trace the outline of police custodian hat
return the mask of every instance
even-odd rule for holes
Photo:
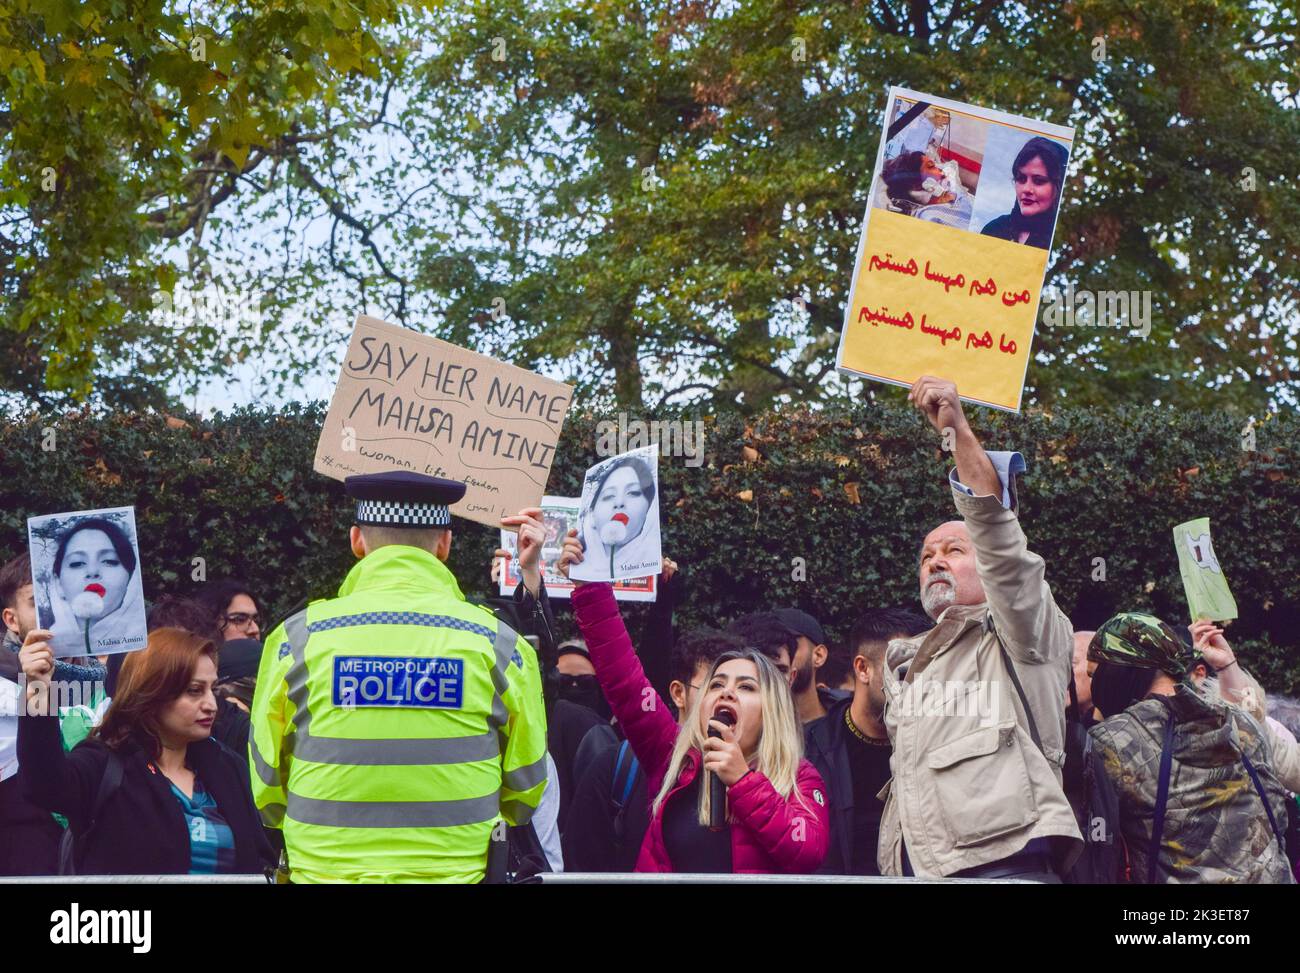
[[[449,506],[461,500],[466,491],[466,483],[404,471],[348,476],[343,482],[347,494],[357,501],[355,523],[361,526],[382,526],[412,528],[444,528],[452,526]]]

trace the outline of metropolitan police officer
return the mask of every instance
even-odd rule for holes
[[[500,822],[523,825],[538,805],[546,782],[546,726],[538,662],[531,646],[487,611],[467,602],[445,563],[452,541],[449,506],[464,496],[465,484],[406,472],[347,477],[344,488],[357,503],[350,544],[358,560],[333,599],[314,602],[272,632],[265,643],[251,715],[250,750],[253,794],[267,824],[282,829],[293,882],[482,881],[490,842]]]

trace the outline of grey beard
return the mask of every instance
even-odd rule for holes
[[[927,614],[931,619],[936,620],[943,610],[954,602],[956,597],[955,580],[951,573],[944,571],[940,571],[932,573],[922,594],[922,605]],[[932,584],[936,581],[947,581],[947,586],[943,588],[937,588]]]

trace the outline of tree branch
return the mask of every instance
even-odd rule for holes
[[[327,189],[316,179],[299,158],[295,157],[292,162],[295,171],[307,186],[311,188],[326,205],[329,211],[335,218],[336,223],[341,222],[357,232],[362,242],[371,252],[382,274],[399,287],[398,319],[404,323],[407,310],[407,290],[409,282],[389,267],[372,237],[373,228],[350,214],[337,200],[337,194]],[[333,242],[331,239],[331,262],[338,266],[333,257]]]

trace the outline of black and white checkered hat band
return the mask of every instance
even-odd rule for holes
[[[440,504],[361,500],[357,502],[356,524],[364,525],[422,528],[444,528],[451,526],[451,516],[448,506]]]

